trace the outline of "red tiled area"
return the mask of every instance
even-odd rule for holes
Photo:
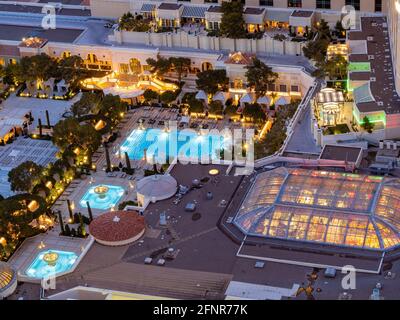
[[[144,217],[139,215],[136,211],[111,211],[100,216],[92,221],[89,227],[91,235],[95,238],[103,241],[112,242],[117,242],[126,240],[131,239],[143,232],[145,225]]]

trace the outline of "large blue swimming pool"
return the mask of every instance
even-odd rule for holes
[[[167,132],[160,129],[134,129],[123,143],[120,148],[121,153],[127,152],[130,159],[137,160],[144,159],[144,149],[148,159],[154,158],[160,163],[165,158],[174,158],[179,155],[179,159],[190,159],[200,161],[203,159],[213,160],[219,158],[220,151],[224,146],[224,137],[220,135],[208,134],[202,135],[190,130],[173,131]]]

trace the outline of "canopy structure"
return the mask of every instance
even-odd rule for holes
[[[139,204],[144,205],[150,202],[155,202],[170,198],[176,193],[177,189],[177,181],[172,176],[168,174],[164,175],[156,174],[144,178],[138,181],[137,186],[137,197]]]
[[[0,261],[0,299],[2,299],[6,298],[12,294],[13,294],[17,286],[17,275],[15,271],[13,269],[8,263]]]
[[[219,101],[223,103],[224,104],[228,98],[228,95],[225,93],[221,91],[217,92],[213,97],[212,100],[215,101]]]
[[[235,225],[244,233],[249,236],[282,239],[312,243],[379,251],[386,251],[400,246],[400,183],[400,179],[387,178],[338,172],[318,171],[280,167],[257,175],[234,220]]]
[[[195,97],[195,99],[200,100],[207,100],[207,95],[203,90],[199,90],[201,91],[198,91]]]
[[[259,104],[263,104],[269,106],[271,103],[271,98],[267,96],[260,96],[262,97],[258,98],[257,103]]]
[[[284,96],[280,96],[275,102],[275,106],[283,106],[289,104],[290,104],[290,97]]]
[[[125,99],[135,98],[140,96],[144,94],[144,90],[134,87],[122,87],[114,86],[107,88],[103,89],[103,91],[105,95],[109,94],[121,96],[119,97]]]
[[[241,103],[252,103],[253,100],[250,94],[248,93],[246,94],[245,94],[241,97],[240,102]]]

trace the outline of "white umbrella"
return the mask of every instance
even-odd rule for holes
[[[246,93],[248,94],[243,95],[240,100],[240,103],[252,103],[253,100],[251,96],[249,95],[251,94]]]
[[[259,98],[258,97],[257,103],[259,104],[270,105],[271,103],[271,99],[267,96],[263,96]]]
[[[223,103],[225,103],[227,99],[226,94],[224,92],[220,91],[218,92],[214,95],[212,100],[215,101],[219,101]]]
[[[290,100],[289,100],[290,98],[289,97],[281,96],[275,101],[275,106],[281,106],[285,105],[290,104]]]
[[[195,98],[198,100],[207,100],[207,94],[202,90],[201,90],[196,94]]]

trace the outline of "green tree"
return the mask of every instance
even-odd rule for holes
[[[107,94],[109,95],[104,96],[103,100],[100,104],[99,109],[99,114],[103,115],[109,119],[114,123],[118,122],[118,121],[121,117],[121,113],[124,113],[127,109],[127,103],[121,100],[120,96],[115,96],[111,94]]]
[[[165,103],[168,104],[172,102],[176,99],[176,93],[168,90],[168,91],[163,92],[160,96],[160,100]]]
[[[239,38],[243,38],[246,36],[245,23],[243,16],[243,5],[241,1],[237,0],[232,0],[231,2],[225,1],[222,2],[221,11],[222,9],[222,15],[220,27],[220,35],[224,37],[236,39]]]
[[[171,62],[170,59],[164,58],[159,55],[158,55],[156,60],[151,58],[149,58],[146,60],[147,64],[151,67],[151,72],[156,74],[161,77],[170,70],[171,66]]]
[[[75,90],[80,87],[80,82],[90,76],[90,72],[85,68],[83,59],[79,56],[73,55],[73,56],[62,58],[59,62],[58,66],[59,72],[59,77],[65,80],[70,86],[71,90]]]
[[[72,103],[71,109],[70,109],[74,116],[75,117],[80,117],[80,116],[98,112],[100,103],[101,103],[101,99],[98,94],[89,92],[84,92],[82,95],[81,99],[73,104]]]
[[[91,154],[99,148],[101,141],[101,136],[99,132],[97,132],[91,124],[86,124],[82,125],[74,118],[69,118],[60,121],[53,127],[53,143],[63,151],[69,148],[73,149],[78,147],[82,150],[82,154],[86,155]]]
[[[344,29],[341,21],[337,21],[336,25],[335,26],[335,33],[338,38],[345,38],[346,36],[346,29]]]
[[[366,115],[363,119],[361,126],[361,127],[369,133],[372,133],[374,128],[374,123],[371,122],[367,116]]]
[[[246,67],[247,70],[245,75],[247,79],[248,84],[255,92],[257,98],[265,95],[268,90],[268,85],[275,83],[276,79],[278,78],[278,74],[272,71],[272,68],[268,66],[259,59],[254,58],[252,64]]]
[[[18,166],[11,170],[8,174],[8,180],[10,184],[12,191],[18,191],[31,192],[35,185],[39,183],[43,169],[43,167],[31,161],[27,161],[22,163]]]
[[[335,80],[343,80],[347,78],[348,63],[345,57],[341,55],[336,55],[324,63],[318,64],[317,65],[318,69],[320,69],[323,75],[324,75],[330,78],[328,79]]]
[[[11,85],[12,84],[17,84],[21,83],[25,81],[25,77],[24,72],[20,63],[9,63],[5,69],[5,75],[4,82]]]
[[[219,101],[212,101],[209,106],[209,111],[211,114],[218,115],[222,115],[223,111],[223,106],[221,102]]]
[[[174,67],[175,71],[178,75],[178,79],[179,83],[181,82],[182,74],[185,72],[187,72],[191,65],[191,60],[190,58],[178,57],[172,57],[168,60],[170,60],[170,64]]]
[[[252,119],[254,123],[258,123],[266,120],[266,115],[262,108],[259,104],[255,103],[256,104],[247,104],[244,109],[243,112],[243,114],[244,116]]]
[[[208,94],[215,94],[217,91],[226,89],[229,83],[229,79],[226,75],[226,70],[220,69],[214,70],[208,70],[201,72],[197,74],[196,84],[198,89],[204,91]]]
[[[157,92],[150,89],[146,89],[143,94],[144,99],[148,102],[153,101],[151,100],[156,100],[160,97],[159,96]]]
[[[332,39],[330,29],[328,24],[323,18],[319,23],[316,28],[316,36],[314,40],[308,41],[306,45],[303,48],[303,52],[306,57],[320,63],[324,61],[327,53],[327,49]]]
[[[41,81],[45,81],[52,77],[57,77],[57,64],[56,60],[47,55],[43,53],[39,55],[28,56],[21,58],[20,63],[22,70],[24,71],[23,76],[24,81],[33,81],[37,80]]]

